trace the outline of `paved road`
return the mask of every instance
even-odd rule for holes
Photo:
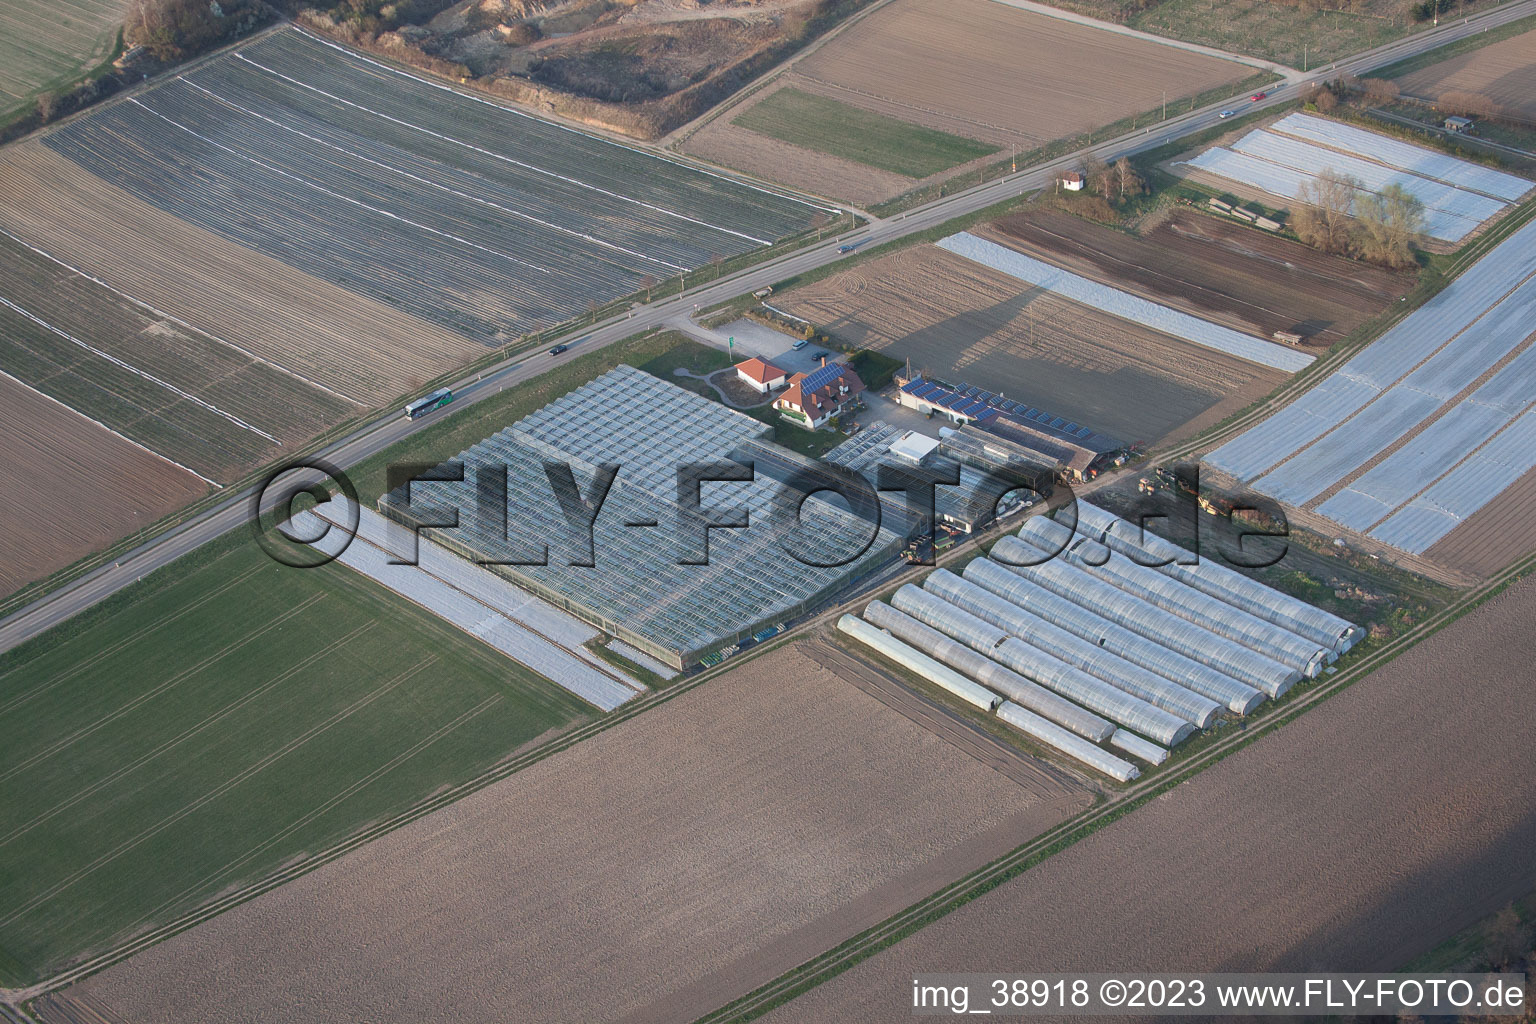
[[[961,192],[729,276],[697,284],[682,295],[640,307],[627,316],[611,318],[589,332],[573,331],[570,353],[554,358],[542,352],[518,358],[454,385],[457,396],[453,409],[479,401],[505,386],[524,381],[553,366],[665,322],[669,318],[720,302],[800,273],[856,255],[839,253],[839,245],[860,242],[860,252],[1050,184],[1057,172],[1076,167],[1087,149]],[[251,493],[245,490],[196,518],[125,554],[116,564],[103,567],[22,608],[0,622],[0,653],[59,623],[188,552],[245,523]],[[1301,86],[1345,73],[1359,74],[1536,12],[1536,0],[1517,0],[1464,22],[1448,23],[1294,79],[1257,104],[1233,98],[1177,116],[1159,125],[1095,144],[1090,150],[1108,161],[1156,147],[1219,123],[1219,111],[1238,104],[1245,111],[1289,102]],[[433,415],[413,422],[391,413],[319,453],[328,461],[346,469],[433,422]],[[708,269],[691,276],[708,278]]]

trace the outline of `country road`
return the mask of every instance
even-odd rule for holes
[[[677,296],[646,305],[585,330],[573,330],[565,337],[570,352],[553,358],[543,350],[498,365],[452,385],[455,410],[495,394],[501,388],[525,381],[560,363],[611,344],[690,311],[695,305],[704,307],[860,253],[1049,184],[1058,171],[1076,166],[1089,151],[1108,161],[1151,149],[1218,124],[1221,110],[1239,105],[1246,112],[1292,101],[1304,85],[1348,73],[1356,75],[1536,13],[1536,0],[1517,0],[1463,21],[1450,22],[1300,76],[1291,73],[1289,81],[1258,103],[1231,97],[1062,157],[946,197],[709,283],[698,285]],[[116,560],[26,605],[0,621],[0,652],[6,651],[60,623],[185,554],[245,523],[252,491],[247,488],[199,516],[152,539]],[[411,422],[392,411],[317,453],[319,457],[345,470],[436,421],[435,415]],[[839,254],[838,247],[853,242],[861,243],[858,253]]]

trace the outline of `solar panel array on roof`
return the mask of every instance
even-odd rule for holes
[[[799,384],[803,392],[814,392],[835,383],[838,379],[845,372],[846,368],[843,364],[830,362],[823,366],[818,368]]]

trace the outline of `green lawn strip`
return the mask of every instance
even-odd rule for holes
[[[1508,943],[1512,937],[1508,934],[1509,914],[1513,913],[1517,928],[1523,928],[1527,937],[1536,926],[1536,891],[1513,901],[1505,908],[1473,924],[1402,967],[1402,973],[1453,973],[1481,971],[1490,967],[1490,956],[1501,952],[1494,947]]]
[[[586,646],[595,656],[654,690],[661,690],[685,678],[680,673],[669,679],[663,677],[651,670],[634,662],[608,647],[605,639],[599,638],[590,642]]]
[[[785,87],[758,102],[732,120],[732,124],[800,147],[916,179],[920,179],[998,151],[1000,147],[920,126],[833,99]]]
[[[252,883],[306,852],[324,848],[441,790],[477,776],[529,742],[593,714],[584,702],[339,564],[305,571],[275,564],[241,532],[222,539],[74,619],[65,636],[46,635],[0,657],[0,718],[11,737],[0,766],[0,944],[14,963],[0,962],[0,984],[27,984],[199,906],[221,891]]]

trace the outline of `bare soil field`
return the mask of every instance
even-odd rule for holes
[[[535,0],[463,0],[444,9],[442,4],[384,6],[378,36],[360,36],[354,23],[311,12],[302,19],[308,27],[445,76],[473,84],[533,108],[640,138],[656,138],[697,116],[873,0]]]
[[[1043,768],[1029,789],[978,761],[822,666],[803,645],[791,645],[695,689],[81,983],[64,993],[134,1021],[316,1021],[418,1018],[462,1021],[687,1020],[762,982],[1088,805],[1088,794]]]
[[[1142,31],[1257,57],[1298,68],[1318,66],[1406,35],[1412,28],[1429,28],[1429,22],[1415,24],[1405,17],[1401,0],[1352,0],[1347,4],[1316,4],[1284,0],[1047,0],[1051,5],[1106,20],[1127,24]],[[1499,0],[1458,0],[1456,13],[1479,13]]]
[[[1488,97],[1501,112],[1528,119],[1536,119],[1536,29],[1511,38],[1465,53],[1398,78],[1397,83],[1405,94],[1433,101],[1448,92],[1468,92]]]
[[[1536,548],[1536,515],[1532,511],[1536,506],[1536,471],[1529,471],[1491,502],[1469,517],[1454,530],[1425,552],[1426,558],[1486,579],[1521,555]]]
[[[134,445],[50,399],[22,385],[6,373],[0,376],[0,482],[0,595],[8,594],[97,550],[203,495],[208,486],[196,476]]]
[[[913,368],[956,382],[963,380],[1070,419],[1130,443],[1184,436],[1259,399],[1286,378],[1283,374],[1176,339],[1023,284],[1016,279],[931,245],[911,248],[776,297],[775,305],[821,326],[846,342],[911,362]]]
[[[1269,338],[1275,331],[1293,331],[1307,336],[1311,347],[1325,347],[1339,341],[1411,288],[1414,277],[1318,252],[1308,246],[1190,210],[1176,210],[1163,223],[1139,237],[1098,225],[1059,211],[1041,210],[1009,216],[972,232],[1096,280],[1241,331]]]
[[[975,971],[985,964],[1027,965],[1029,971],[1392,971],[1536,885],[1536,777],[1529,752],[1536,748],[1536,716],[1509,712],[1529,704],[1529,666],[1536,657],[1536,580],[1527,579],[1282,729],[762,1019],[775,1022],[909,1021],[911,972]]]
[[[115,431],[209,478],[227,483],[280,454],[282,446],[302,442],[354,412],[357,407],[229,344],[177,322],[0,234],[0,359],[11,374],[74,409],[83,410]]]
[[[10,186],[0,217],[0,227],[76,267],[84,268],[111,286],[286,369],[359,405],[379,405],[486,350],[470,339],[318,279],[166,213],[105,182],[33,141],[8,148],[0,158],[0,173]]]
[[[776,82],[960,137],[1025,149],[1082,132],[1158,106],[1165,93],[1170,101],[1246,77],[1250,69],[1239,64],[1018,9],[990,0],[897,0],[858,22],[802,59]],[[687,142],[687,151],[806,189],[829,174],[829,168],[799,169],[797,157],[822,160],[808,151],[782,150],[782,162],[755,163],[767,155],[749,132],[729,122],[772,92],[764,89],[702,128]],[[914,185],[908,178],[899,189],[878,189],[854,176],[841,181],[830,194],[865,203],[891,197]]]

